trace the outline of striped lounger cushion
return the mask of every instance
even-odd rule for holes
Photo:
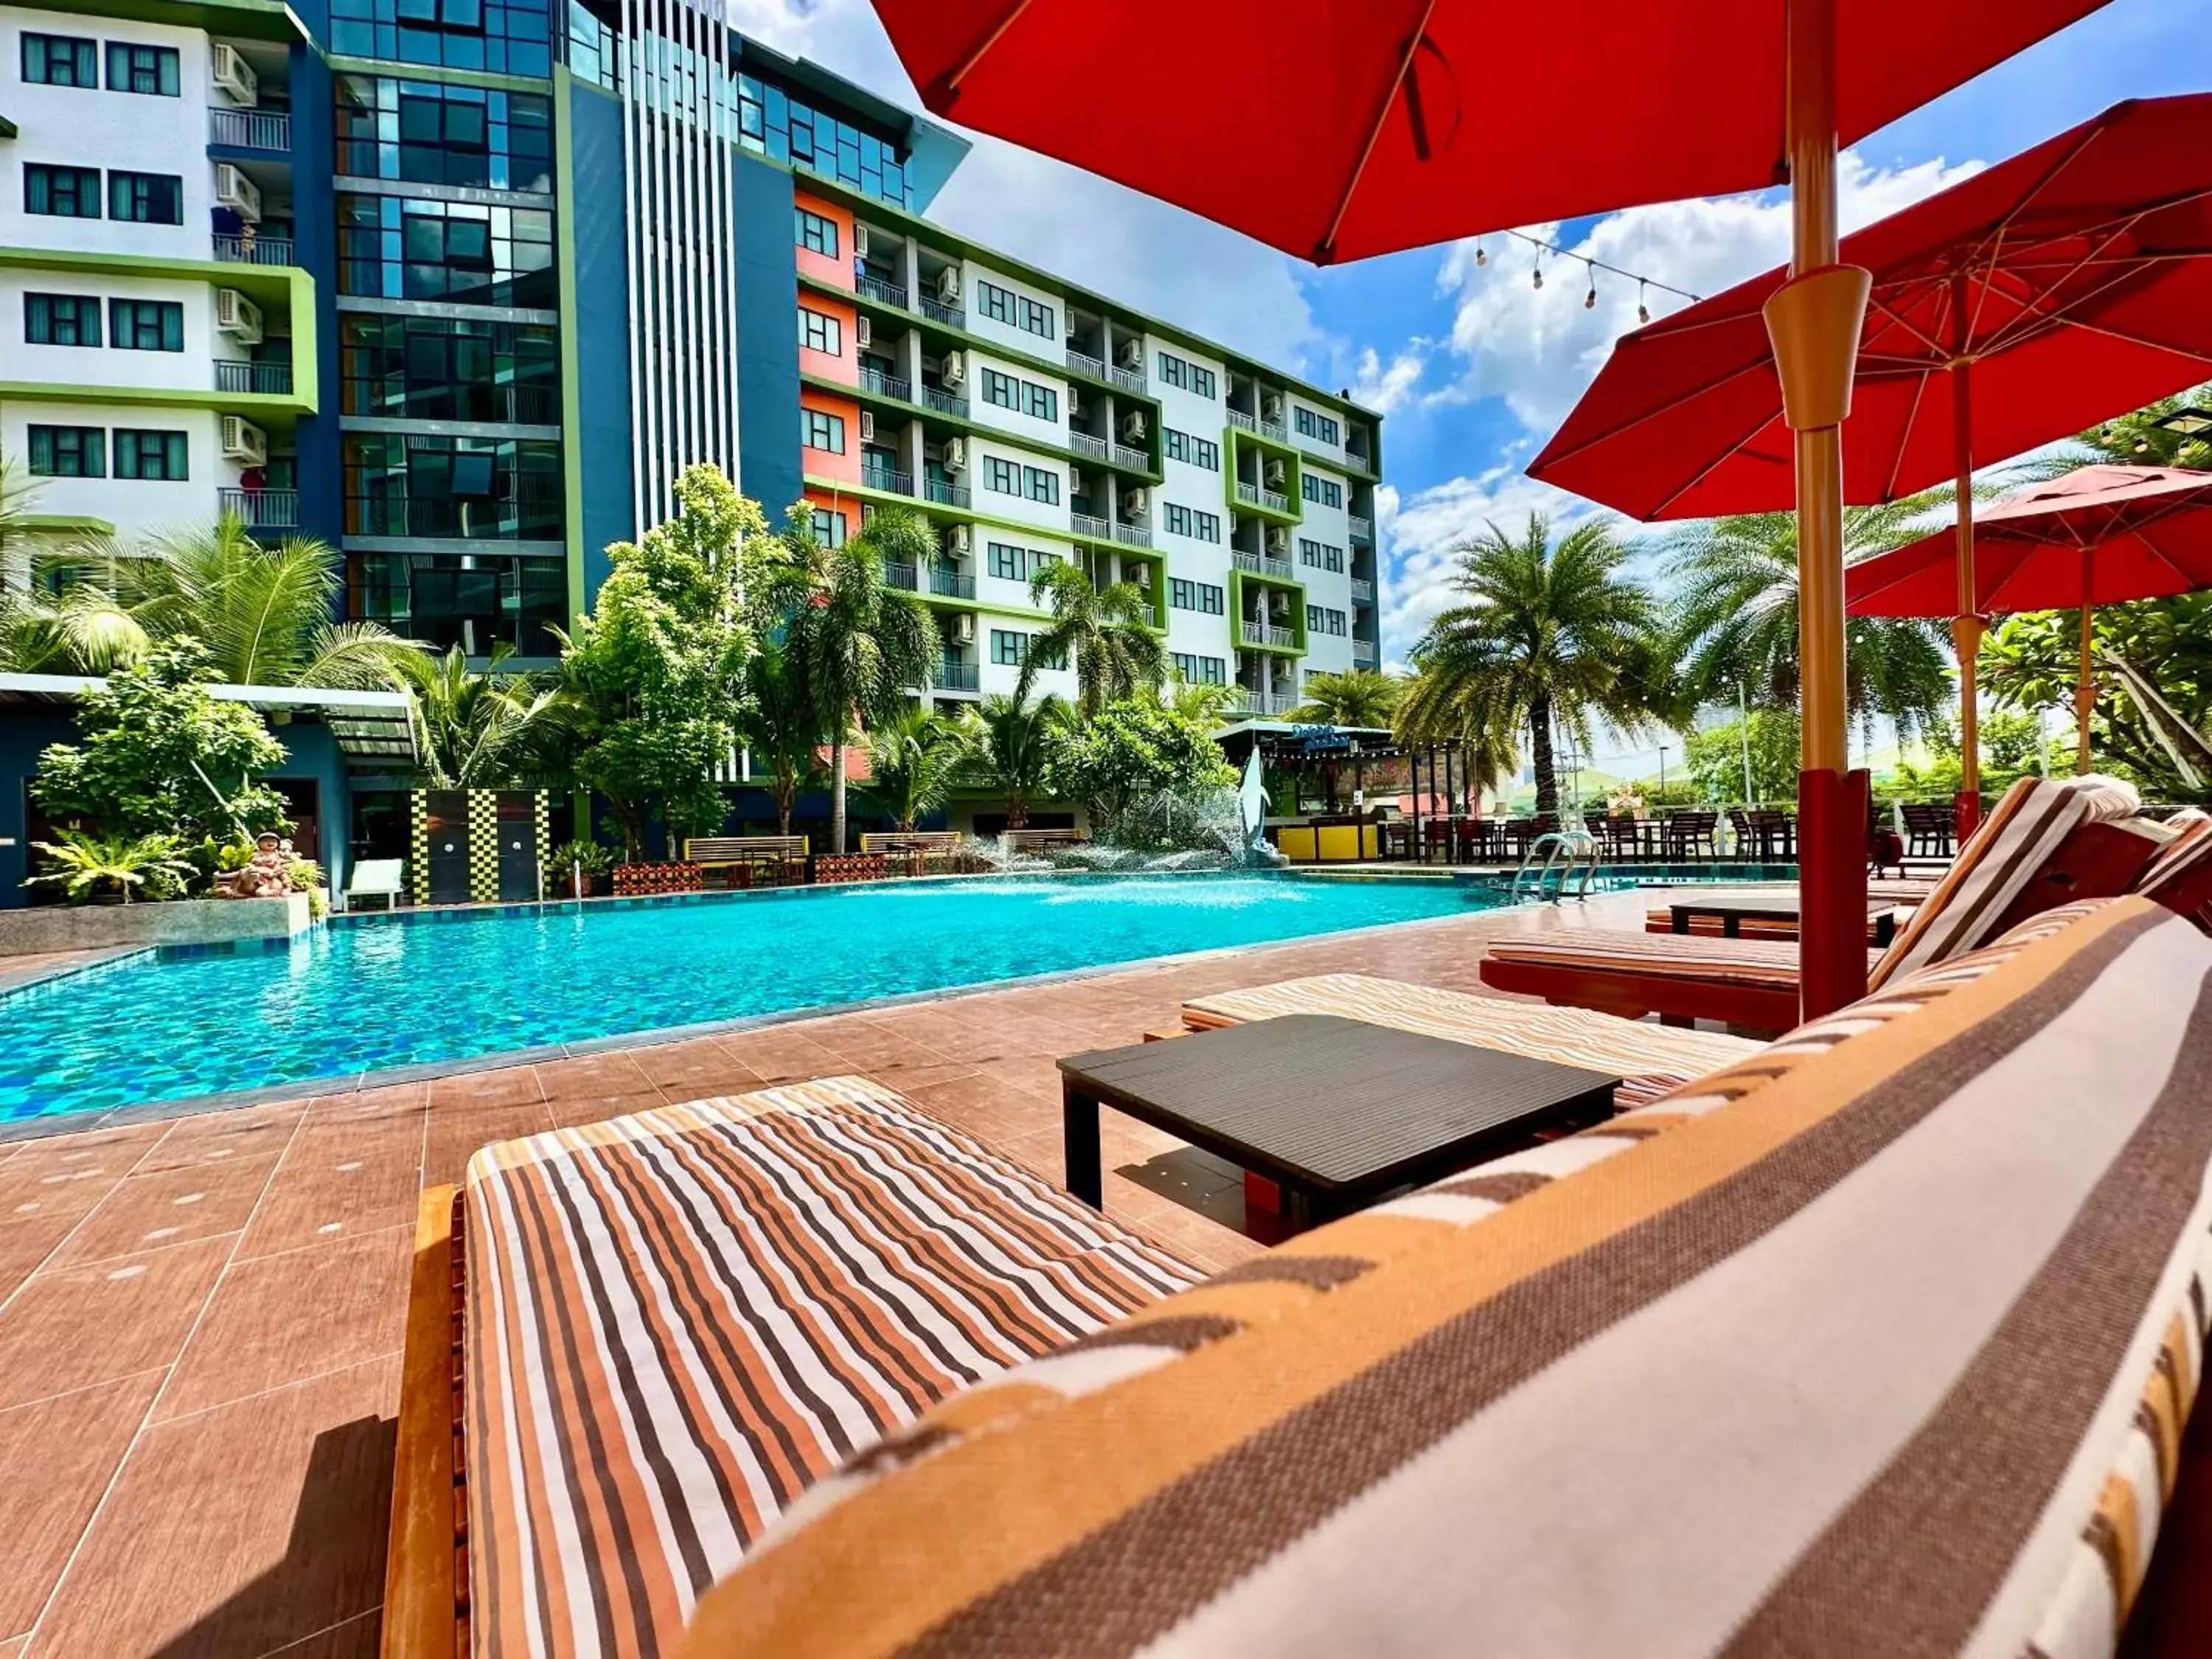
[[[2165,821],[2173,836],[2148,865],[2132,890],[2192,918],[2201,927],[2212,933],[2212,817],[2195,809],[2186,809]]]
[[[1888,1018],[1871,1019],[1718,1102],[1680,1098],[1319,1229],[1091,1339],[967,1393],[822,1483],[699,1608],[686,1659],[1012,1654],[1200,1656],[1391,1654],[1936,1656],[2099,1659],[2110,1655],[2152,1548],[2201,1371],[2212,1258],[2212,939],[2148,902],[2130,897],[2076,913]]]
[[[1196,1273],[869,1081],[842,1078],[653,1111],[483,1148],[466,1176],[465,1367],[471,1634],[477,1655],[651,1654],[671,1650],[696,1599],[808,1483],[964,1385],[1079,1339],[1197,1280]]]
[[[1763,1046],[1747,1038],[1626,1020],[1584,1010],[1510,1001],[1358,975],[1325,975],[1196,999],[1183,1005],[1182,1022],[1192,1030],[1211,1029],[1294,1014],[1330,1014],[1494,1050],[1623,1075],[1613,1097],[1621,1110],[1644,1103],[1756,1051]]]

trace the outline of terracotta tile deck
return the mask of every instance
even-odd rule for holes
[[[0,1146],[0,1659],[374,1659],[410,1230],[422,1186],[456,1179],[472,1149],[494,1139],[797,1078],[858,1072],[880,1079],[1056,1182],[1062,1177],[1056,1056],[1172,1025],[1186,997],[1312,973],[1356,970],[1474,991],[1484,937],[1537,927],[1640,924],[1640,902],[1626,896],[1558,910],[1500,912],[1133,969],[1098,977],[799,1022],[734,1035]],[[1204,1267],[1224,1267],[1252,1255],[1237,1171],[1152,1130],[1107,1113],[1108,1212]]]

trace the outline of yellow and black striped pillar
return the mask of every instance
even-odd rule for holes
[[[429,902],[430,866],[428,840],[427,793],[420,789],[410,791],[410,855],[408,866],[408,878],[415,904],[424,905]]]
[[[493,902],[499,898],[499,851],[498,797],[495,791],[472,790],[468,793],[468,851],[471,899],[480,902]]]
[[[546,867],[550,856],[550,801],[547,791],[538,790],[534,795],[534,844],[536,859],[540,873],[541,898],[558,886]]]

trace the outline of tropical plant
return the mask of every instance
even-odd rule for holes
[[[442,789],[497,788],[550,775],[558,769],[555,750],[573,709],[556,688],[541,684],[534,677],[499,672],[513,648],[501,642],[490,658],[489,672],[471,670],[462,647],[455,646],[441,657],[413,652],[394,662],[398,678],[409,691],[419,764],[427,787]]]
[[[118,598],[112,582],[101,579],[106,559],[86,549],[26,552],[21,560],[21,584],[0,577],[0,672],[101,675],[143,656],[152,642],[146,628]]]
[[[2002,793],[2021,776],[2040,771],[2064,771],[2071,769],[2070,745],[2057,768],[2051,765],[2051,744],[2034,714],[2000,709],[1984,715],[1978,724],[1980,789],[1992,794]],[[1962,786],[1960,736],[1955,721],[1939,718],[1926,728],[1927,757],[1919,760],[1904,759],[1876,792],[1879,799],[1954,799]]]
[[[1547,520],[1532,513],[1524,534],[1512,538],[1494,524],[1456,550],[1460,562],[1451,583],[1465,600],[1436,617],[1411,653],[1415,676],[1398,709],[1401,737],[1413,742],[1461,741],[1476,782],[1493,779],[1510,766],[1518,732],[1529,731],[1539,815],[1555,819],[1560,802],[1553,743],[1555,725],[1589,752],[1594,718],[1629,736],[1678,717],[1657,611],[1646,591],[1625,574],[1626,550],[1607,526],[1580,525],[1554,542]]]
[[[57,842],[33,842],[33,846],[46,855],[49,868],[27,879],[24,885],[54,884],[62,886],[70,902],[81,904],[97,897],[104,888],[118,892],[127,905],[133,889],[149,884],[179,890],[195,876],[194,866],[183,856],[181,840],[167,834],[107,836],[76,830],[61,830]]]
[[[1801,763],[1801,726],[1795,709],[1752,709],[1746,718],[1688,732],[1685,737],[1686,770],[1698,781],[1703,799],[1710,802],[1788,802],[1796,800]],[[1747,753],[1751,795],[1746,799]]]
[[[971,769],[983,785],[1006,800],[1007,829],[1024,828],[1030,802],[1047,793],[1055,737],[1069,724],[1069,708],[1050,693],[1033,702],[1018,692],[1013,695],[994,694],[985,698],[977,712],[978,737],[970,758]]]
[[[1030,640],[1018,684],[1018,694],[1025,696],[1034,687],[1036,673],[1048,664],[1064,664],[1073,670],[1078,687],[1077,710],[1087,721],[1107,702],[1129,697],[1141,687],[1158,687],[1166,673],[1167,658],[1161,636],[1152,631],[1153,607],[1144,590],[1130,581],[1115,582],[1100,589],[1074,564],[1055,561],[1039,568],[1030,582],[1030,602],[1049,611],[1054,621]]]
[[[819,781],[823,726],[800,663],[782,642],[771,638],[749,664],[750,703],[738,725],[757,777],[761,775],[776,810],[780,835],[789,836],[794,804],[799,793]]]
[[[1085,802],[1095,826],[1111,836],[1135,802],[1162,793],[1187,798],[1236,785],[1237,775],[1213,739],[1212,725],[1190,719],[1154,697],[1139,696],[1106,705],[1089,721],[1069,724],[1055,735],[1047,776],[1051,792],[1060,798]]]
[[[926,520],[909,511],[877,508],[865,528],[837,548],[824,548],[803,537],[794,542],[798,557],[774,575],[773,586],[786,637],[786,647],[810,694],[822,739],[830,744],[831,851],[843,852],[846,843],[848,749],[858,737],[900,713],[910,690],[933,678],[941,645],[927,608],[914,595],[887,582],[886,564],[922,568],[937,556],[937,537]]]
[[[556,872],[579,868],[586,874],[595,877],[606,875],[614,866],[611,850],[593,841],[573,839],[552,848],[548,855],[548,869]]]
[[[1156,694],[1147,691],[1138,695],[1154,695],[1179,716],[1215,730],[1225,723],[1233,711],[1242,707],[1246,694],[1242,688],[1224,684],[1188,681],[1178,673],[1171,672],[1170,679]]]
[[[1796,708],[1800,697],[1796,518],[1794,513],[1777,512],[1716,519],[1687,526],[1670,539],[1667,556],[1683,694],[1695,704],[1732,703],[1741,696],[1767,708]],[[1942,624],[1923,620],[1851,617],[1845,623],[1845,691],[1848,716],[1869,732],[1876,716],[1887,716],[1907,735],[1939,715],[1954,697],[1948,645]],[[1846,564],[1873,556],[1924,534],[1927,517],[1952,498],[1937,489],[1878,506],[1845,508],[1843,542]]]
[[[79,699],[75,714],[79,742],[49,745],[40,758],[31,791],[50,816],[97,826],[111,836],[176,836],[191,843],[209,837],[251,841],[260,831],[285,826],[283,800],[258,778],[285,758],[285,751],[252,708],[210,695],[204,655],[188,644],[156,647],[143,661],[118,669]]]
[[[1388,730],[1405,691],[1404,681],[1376,670],[1357,669],[1347,672],[1319,672],[1310,676],[1305,685],[1305,699],[1291,714],[1294,720],[1340,726]]]
[[[918,819],[944,805],[974,750],[978,738],[973,725],[915,706],[902,711],[868,733],[866,749],[870,774],[866,792],[886,810],[899,831],[913,832]]]
[[[2026,481],[2044,481],[2061,477],[2084,465],[2099,464],[2212,470],[2212,433],[2186,434],[2172,431],[2157,424],[2185,408],[2212,408],[2212,381],[2179,394],[2160,400],[2078,434],[2068,447],[2043,453],[2008,471],[2012,479]]]
[[[718,829],[727,811],[716,775],[738,744],[739,722],[749,706],[748,667],[756,643],[746,621],[748,597],[784,555],[757,503],[741,495],[716,467],[701,464],[686,469],[674,486],[678,514],[633,543],[617,543],[607,549],[612,568],[572,635],[562,635],[562,718],[574,731],[572,769],[577,780],[607,799],[631,858],[637,856],[649,817],[657,811],[671,837]]]

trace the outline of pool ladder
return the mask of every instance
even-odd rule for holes
[[[1512,880],[1511,896],[1517,902],[1522,896],[1523,878],[1534,877],[1528,896],[1555,902],[1566,896],[1569,879],[1579,877],[1572,896],[1585,899],[1599,860],[1599,847],[1596,838],[1584,829],[1548,832],[1538,837],[1523,856]]]

